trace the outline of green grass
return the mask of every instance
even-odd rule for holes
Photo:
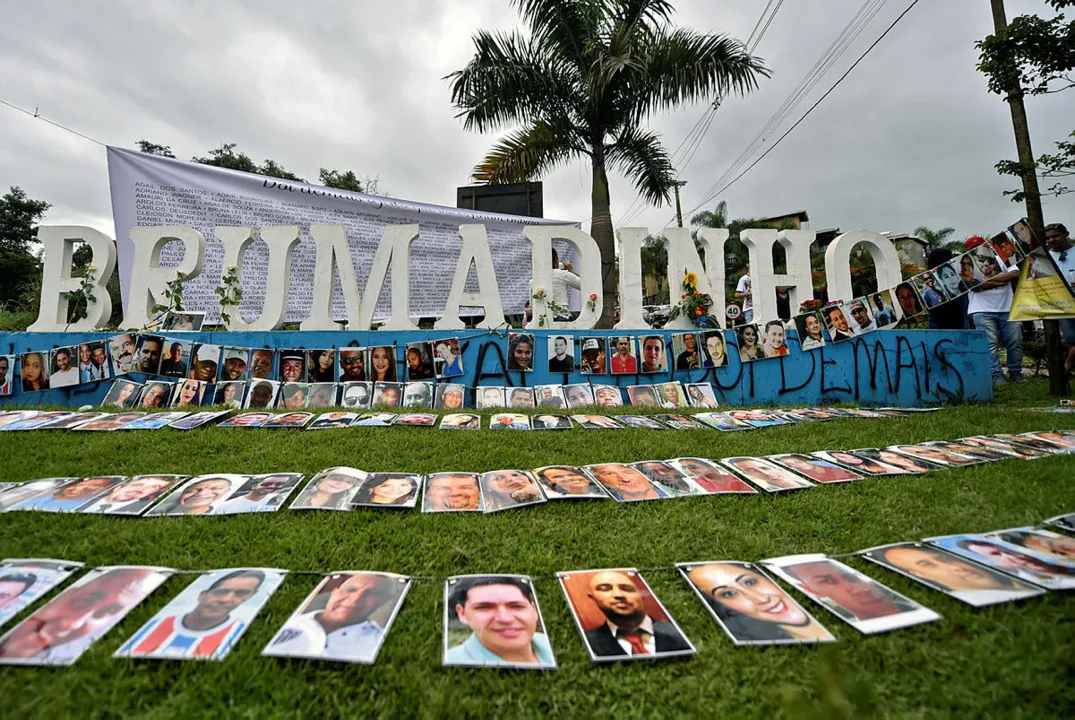
[[[646,573],[652,587],[700,651],[693,659],[598,666],[590,662],[556,581],[537,580],[538,595],[560,668],[552,673],[441,668],[442,584],[416,582],[374,667],[261,658],[258,653],[315,583],[313,576],[289,576],[227,660],[219,663],[117,661],[109,655],[191,579],[173,577],[69,669],[0,668],[4,716],[131,715],[167,717],[210,715],[493,716],[795,716],[1063,716],[1075,706],[1073,596],[1055,592],[1027,602],[976,610],[856,558],[847,562],[944,615],[941,622],[867,638],[805,600],[840,642],[824,647],[735,648],[682,580],[668,571]],[[606,502],[553,504],[494,515],[424,516],[417,512],[295,513],[217,518],[132,519],[13,513],[0,518],[0,551],[4,557],[60,557],[92,564],[142,563],[184,568],[260,566],[315,570],[372,569],[426,576],[507,571],[548,577],[557,571],[623,566],[660,567],[683,561],[760,558],[798,552],[845,553],[888,542],[1022,525],[1075,509],[1075,457],[1053,457],[1027,462],[1013,460],[907,478],[883,478],[774,496],[693,498],[629,505]],[[444,432],[423,428],[352,429],[317,432],[222,429],[96,434],[8,433],[1,440],[4,481],[59,475],[295,471],[311,473],[332,465],[352,465],[370,471],[486,470],[547,464],[764,454],[946,439],[972,434],[1075,427],[1075,417],[1014,412],[1014,407],[1051,404],[1043,380],[1002,390],[997,405],[955,408],[905,419],[845,420],[739,433],[575,430],[563,433]]]

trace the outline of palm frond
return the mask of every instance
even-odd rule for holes
[[[501,184],[530,181],[548,172],[571,159],[588,152],[575,142],[568,132],[545,123],[538,123],[528,128],[511,132],[498,141],[482,161],[473,169],[472,176],[476,182],[488,184]]]
[[[606,147],[605,155],[608,165],[617,168],[635,183],[636,190],[648,202],[658,206],[670,200],[676,177],[671,161],[658,136],[654,133],[634,128],[620,134],[613,143]]]
[[[606,0],[512,0],[529,28],[534,41],[540,46],[555,50],[557,54],[581,68],[583,64],[589,39],[594,36],[607,12]]]

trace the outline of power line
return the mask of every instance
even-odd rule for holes
[[[53,126],[84,139],[107,148],[106,144],[101,142],[78,131],[44,117],[36,109],[32,112],[26,109],[0,99],[0,104],[21,112],[33,118],[41,120]]]

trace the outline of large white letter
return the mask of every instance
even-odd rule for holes
[[[347,238],[342,225],[310,225],[310,234],[316,246],[316,260],[311,314],[300,325],[300,330],[339,330],[339,325],[333,320],[332,311],[333,270],[338,269],[349,327],[358,327],[361,308],[361,299]]]
[[[890,240],[877,232],[866,230],[854,230],[840,235],[829,244],[825,256],[827,286],[830,301],[842,300],[850,302],[853,298],[853,293],[850,270],[850,256],[853,249],[860,244],[864,245],[874,262],[878,290],[894,287],[902,282],[902,276],[898,252]]]
[[[107,291],[107,284],[116,266],[116,246],[111,238],[91,228],[78,226],[40,226],[36,237],[43,244],[44,262],[38,320],[27,329],[32,332],[87,331],[107,325],[112,309],[111,299]],[[74,323],[67,324],[69,299],[66,293],[81,289],[82,278],[73,278],[70,273],[75,242],[85,242],[92,252],[89,264],[95,267],[92,293],[95,299],[87,303],[87,316]]]
[[[580,229],[570,226],[526,226],[523,233],[532,242],[532,271],[534,287],[544,287],[546,300],[532,300],[533,318],[526,328],[537,328],[592,329],[603,312],[603,304],[600,251],[594,239]],[[557,322],[547,307],[547,301],[552,299],[552,277],[551,256],[553,240],[562,240],[572,245],[578,253],[580,285],[579,290],[582,296],[581,312],[576,320],[569,322]],[[590,310],[589,301],[590,295],[595,295],[594,308]],[[541,317],[545,317],[545,325],[540,324]]]
[[[458,316],[460,306],[484,307],[486,317],[476,327],[492,329],[504,324],[504,313],[485,227],[480,224],[465,224],[459,226],[462,245],[452,285],[443,315],[434,325],[435,329],[460,329],[466,327]],[[476,272],[478,291],[470,294],[464,290],[472,263]]]
[[[350,329],[365,330],[371,328],[374,312],[382,290],[390,261],[392,266],[392,309],[391,318],[380,328],[386,330],[415,330],[420,329],[410,320],[409,309],[409,253],[411,244],[419,237],[419,224],[410,224],[406,225],[386,225],[383,231],[380,243],[376,252],[364,295],[365,299],[359,318],[358,326]]]
[[[620,307],[620,316],[618,321],[613,327],[618,330],[625,329],[642,329],[648,327],[643,318],[642,303],[643,296],[641,262],[641,251],[643,242],[648,235],[648,228],[620,228],[616,233],[619,242],[618,263],[619,276],[618,281],[618,296]]]
[[[156,227],[134,227],[129,232],[129,238],[134,246],[128,305],[124,319],[124,328],[146,328],[158,315],[151,310],[156,304],[167,306],[169,302],[164,294],[168,283],[175,280],[181,271],[188,280],[201,273],[204,256],[205,238],[198,230],[182,226],[160,226]],[[162,248],[170,241],[180,241],[184,247],[183,258],[178,267],[160,267],[159,262]]]
[[[810,261],[810,248],[816,237],[812,230],[745,229],[740,233],[740,240],[748,248],[752,291],[754,322],[763,322],[778,319],[776,300],[776,287],[789,287],[789,301],[792,315],[796,314],[801,302],[813,298],[812,277]],[[778,242],[785,251],[787,273],[776,274],[773,263],[773,244]]]
[[[709,268],[713,266],[714,253],[707,250],[705,267],[694,245],[690,229],[675,227],[662,230],[661,236],[666,248],[668,261],[667,266],[667,278],[671,302],[674,306],[680,299],[675,297],[677,292],[681,293],[684,277],[689,271],[697,276],[696,289],[698,293],[713,295],[713,285],[709,276]],[[671,329],[688,329],[696,327],[689,316],[682,313],[665,325]],[[710,310],[710,314],[715,315],[723,327],[723,285],[718,285],[720,299],[714,298],[714,303]],[[723,258],[719,257],[718,263],[723,269]]]
[[[268,246],[268,263],[265,294],[261,313],[251,324],[244,321],[237,309],[230,314],[230,320],[227,324],[227,330],[262,331],[276,330],[283,325],[286,314],[291,260],[294,248],[300,241],[299,226],[267,226],[260,229],[261,238]],[[213,231],[225,250],[222,271],[230,266],[236,267],[241,275],[243,262],[246,252],[255,240],[253,230],[248,227],[219,226]]]

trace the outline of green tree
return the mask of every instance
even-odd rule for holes
[[[322,167],[319,171],[319,178],[322,185],[329,187],[361,193],[364,192],[363,184],[353,171],[345,171],[330,170]]]
[[[677,175],[657,133],[645,127],[648,116],[680,105],[753,90],[768,73],[761,61],[748,53],[741,42],[722,35],[699,33],[669,25],[673,9],[669,0],[513,0],[529,33],[494,34],[483,30],[474,35],[475,54],[466,67],[449,75],[452,99],[466,128],[484,132],[512,127],[471,173],[477,182],[506,183],[529,181],[579,157],[589,161],[592,171],[590,232],[600,248],[603,275],[604,312],[599,325],[608,328],[614,320],[616,299],[615,248],[608,179],[609,169],[617,169],[633,180],[638,193],[647,201],[659,205],[669,201]]]
[[[36,241],[38,225],[46,211],[51,207],[49,203],[32,199],[19,187],[13,186],[0,200],[0,302],[5,305],[21,299],[27,288],[40,280],[41,264],[32,246]]]
[[[913,232],[914,235],[925,242],[925,251],[927,254],[932,250],[943,247],[947,247],[955,243],[947,239],[955,233],[955,228],[951,227],[947,227],[937,230],[933,230],[926,226],[918,226]]]
[[[137,143],[139,150],[144,153],[171,158],[175,158],[170,146],[160,145],[144,140],[139,140]]]

